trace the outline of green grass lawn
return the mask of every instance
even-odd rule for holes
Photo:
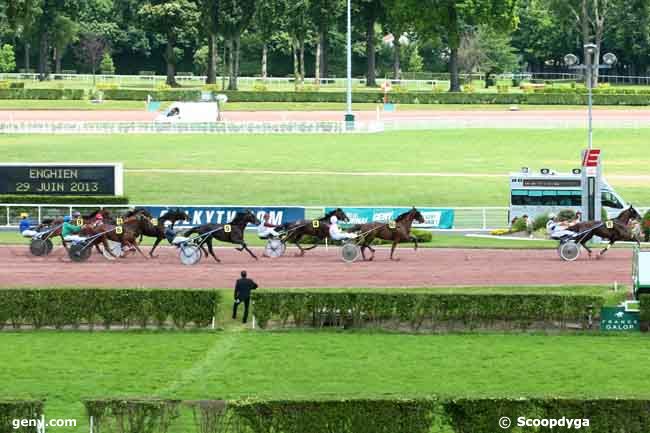
[[[584,147],[585,133],[579,129],[545,130],[463,130],[409,131],[367,135],[131,135],[109,136],[0,136],[0,152],[6,162],[122,161],[127,169],[278,170],[284,174],[180,173],[126,172],[126,192],[135,203],[196,204],[229,203],[235,204],[378,205],[507,206],[508,173],[523,166],[552,168],[567,171],[579,164],[580,150]],[[595,131],[595,142],[604,150],[605,175],[647,175],[647,163],[641,150],[646,148],[650,130],[604,129]],[[626,179],[622,181],[614,179],[609,182],[628,200],[640,205],[650,203],[644,179]],[[358,172],[367,173],[385,172],[412,173],[422,172],[490,174],[502,177],[350,176]],[[335,171],[339,174],[304,175],[295,171]]]
[[[0,334],[0,345],[9,351],[0,360],[0,379],[3,397],[47,397],[46,414],[48,418],[77,418],[80,422],[74,432],[88,431],[80,399],[86,397],[121,396],[152,396],[190,399],[259,397],[268,398],[318,398],[408,396],[491,396],[632,397],[649,398],[650,383],[642,360],[650,357],[650,349],[643,336],[517,335],[401,335],[359,332],[257,332],[232,330],[212,333],[140,332],[8,332]]]

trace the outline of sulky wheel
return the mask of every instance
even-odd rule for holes
[[[69,249],[69,256],[73,261],[78,262],[83,262],[87,261],[90,256],[92,252],[92,248],[84,242],[76,242],[71,245]]]
[[[50,240],[46,240],[35,238],[33,238],[30,243],[30,251],[32,255],[37,256],[45,256],[49,253],[47,242]]]
[[[266,244],[265,248],[265,252],[266,256],[275,258],[277,257],[281,257],[284,253],[286,249],[286,245],[279,239],[269,239]]]
[[[51,240],[50,239],[46,239],[45,241],[47,246],[47,250],[46,255],[49,255],[53,249],[53,244]]]
[[[123,257],[124,253],[121,243],[109,240],[106,241],[109,247],[110,253],[105,247],[102,252],[105,258],[109,260],[113,260],[117,257]]]
[[[351,263],[357,260],[360,254],[360,250],[359,246],[353,243],[346,243],[341,246],[340,253],[342,260],[348,263]]]
[[[201,259],[202,253],[199,247],[195,245],[186,245],[188,244],[180,246],[179,255],[181,263],[185,265],[194,265],[198,263]]]
[[[570,239],[569,241],[562,243],[559,248],[559,253],[561,258],[566,261],[575,261],[579,257],[580,253],[580,245]]]

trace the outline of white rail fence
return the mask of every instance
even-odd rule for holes
[[[0,227],[7,228],[15,228],[19,224],[21,212],[27,212],[32,220],[41,221],[45,218],[53,218],[71,214],[75,209],[83,214],[89,213],[96,209],[103,207],[119,213],[128,210],[129,206],[141,206],[139,205],[74,205],[32,204],[0,204]],[[508,227],[508,207],[454,207],[454,229],[442,229],[439,231],[482,231]],[[306,218],[318,218],[323,215],[325,206],[305,206]]]
[[[86,85],[94,83],[107,84],[115,84],[122,86],[154,87],[165,82],[166,75],[140,75],[76,74],[66,73],[64,74],[50,74],[47,80],[69,82],[80,82]],[[509,80],[514,79],[526,81],[553,81],[582,80],[582,74],[562,72],[540,72],[526,73],[514,73],[500,74],[493,76],[497,80]],[[428,78],[412,79],[405,78],[398,80],[378,78],[376,82],[380,84],[386,81],[412,88],[421,89],[429,89],[434,85],[443,85],[449,83],[448,75],[432,73]],[[268,77],[264,79],[260,77],[238,77],[238,83],[243,87],[251,87],[257,84],[263,84],[270,88],[295,86],[295,77]],[[600,74],[599,78],[600,82],[615,84],[650,85],[650,76],[633,76]],[[1,73],[0,80],[15,80],[39,82],[39,73]],[[205,83],[206,77],[201,75],[184,74],[176,76],[176,80],[182,84],[199,86]],[[345,77],[320,78],[320,86],[336,88],[344,88],[346,81]],[[484,80],[484,74],[460,74],[461,80]],[[362,86],[366,84],[366,78],[353,78],[353,85]],[[305,77],[304,84],[311,85],[316,84],[316,79],[311,77]],[[217,83],[221,83],[225,80],[220,75],[217,79]]]

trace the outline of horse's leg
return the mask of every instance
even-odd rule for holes
[[[367,248],[366,245],[362,244],[360,246],[360,250],[362,257],[362,258],[365,262],[367,259],[365,255],[365,249]]]
[[[410,239],[414,244],[414,250],[417,251],[418,249],[418,241],[416,236],[412,235],[411,234]]]
[[[69,246],[68,248],[67,243],[62,235],[60,235],[61,240],[62,244],[62,245],[66,251],[69,251]]]
[[[603,256],[614,243],[616,241],[611,241],[610,239],[610,241],[606,247],[600,251],[599,255],[597,256],[599,257]]]
[[[305,251],[301,246],[299,243],[299,241],[302,236],[300,235],[301,236],[296,236],[294,240],[293,239],[293,244],[299,249],[299,253],[295,255],[297,256],[301,256],[300,257],[304,256],[305,252]]]
[[[391,247],[390,260],[400,261],[399,260],[399,258],[394,258],[393,255],[394,255],[394,251],[398,243],[398,241],[396,240],[394,240],[392,245]]]
[[[369,260],[370,261],[374,260],[376,250],[372,247],[370,243],[367,246],[367,248],[371,251],[372,255]]]
[[[212,239],[212,237],[210,237],[207,241],[207,246],[209,253],[214,259],[217,263],[220,263],[220,259],[217,258],[213,250]],[[206,256],[207,258],[207,253]]]
[[[102,238],[102,243],[106,252],[108,252],[109,255],[114,258],[118,258],[118,257],[114,255],[108,245],[108,241],[106,238]],[[96,244],[95,245],[100,253],[101,251],[98,246],[100,245]]]
[[[161,242],[162,238],[157,238],[154,243],[151,250],[150,249],[149,256],[152,258],[159,257],[153,255],[154,250],[156,249],[160,242]]]
[[[136,251],[140,253],[140,254],[143,258],[148,259],[148,258],[142,251],[139,247],[137,243],[134,239],[134,243],[133,241],[132,245],[136,250]]]
[[[241,246],[241,250],[239,251],[243,250],[247,251],[251,257],[252,257],[256,260],[258,260],[258,257],[248,248],[246,243],[242,240]]]

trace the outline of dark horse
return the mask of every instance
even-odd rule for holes
[[[281,226],[275,230],[285,232],[284,241],[293,243],[300,251],[299,255],[303,256],[306,250],[310,250],[316,247],[318,243],[306,248],[302,247],[299,242],[303,236],[308,236],[315,237],[319,241],[329,237],[329,221],[332,216],[336,216],[339,221],[347,222],[350,220],[341,208],[336,208],[318,219],[310,220],[299,220],[281,225]]]
[[[392,241],[390,260],[400,260],[393,257],[395,249],[398,243],[405,241],[410,241],[414,242],[414,250],[418,248],[417,238],[411,234],[411,228],[414,220],[420,223],[424,223],[425,221],[421,213],[414,207],[412,209],[398,216],[394,222],[387,223],[375,222],[351,226],[346,230],[350,232],[359,232],[361,253],[364,260],[366,260],[365,251],[366,248],[372,252],[372,256],[368,260],[374,260],[375,249],[371,245],[372,241],[377,238]]]
[[[49,232],[46,238],[51,238],[56,236],[60,237],[62,245],[67,252],[68,248],[68,242],[62,237],[62,229],[64,221],[62,217],[58,217],[54,218],[44,218],[37,227],[37,231],[41,232],[44,230]],[[111,214],[105,209],[100,208],[87,216],[82,216],[83,224],[95,223],[95,218],[98,213],[102,214],[105,220],[111,220]],[[98,246],[96,246],[97,250],[101,253],[101,251]]]
[[[256,255],[249,249],[244,239],[244,232],[248,223],[258,225],[260,222],[252,211],[248,210],[244,212],[237,212],[235,216],[231,222],[227,224],[206,224],[194,227],[183,233],[183,235],[188,237],[193,234],[204,235],[208,236],[204,241],[207,246],[209,254],[218,262],[221,262],[214,253],[212,243],[213,239],[221,241],[240,245],[239,251],[247,251],[254,259],[258,259]]]
[[[599,252],[599,257],[603,255],[616,241],[635,241],[640,246],[640,241],[639,234],[634,234],[629,225],[631,221],[639,221],[643,217],[631,206],[623,211],[614,219],[602,222],[600,221],[592,221],[580,222],[569,227],[568,230],[578,233],[585,233],[578,238],[578,243],[586,249],[591,257],[592,250],[585,244],[595,236],[609,240],[609,244]]]
[[[157,221],[153,221],[152,215],[145,208],[136,208],[123,216],[127,218],[140,215],[138,229],[141,243],[143,236],[156,238],[152,247],[149,253],[150,257],[154,258],[154,251],[162,240],[168,238],[167,233],[166,222],[171,222],[170,230],[172,231],[171,239],[173,239],[173,231],[175,223],[179,221],[187,221],[188,217],[186,213],[180,209],[171,209],[161,216]]]

